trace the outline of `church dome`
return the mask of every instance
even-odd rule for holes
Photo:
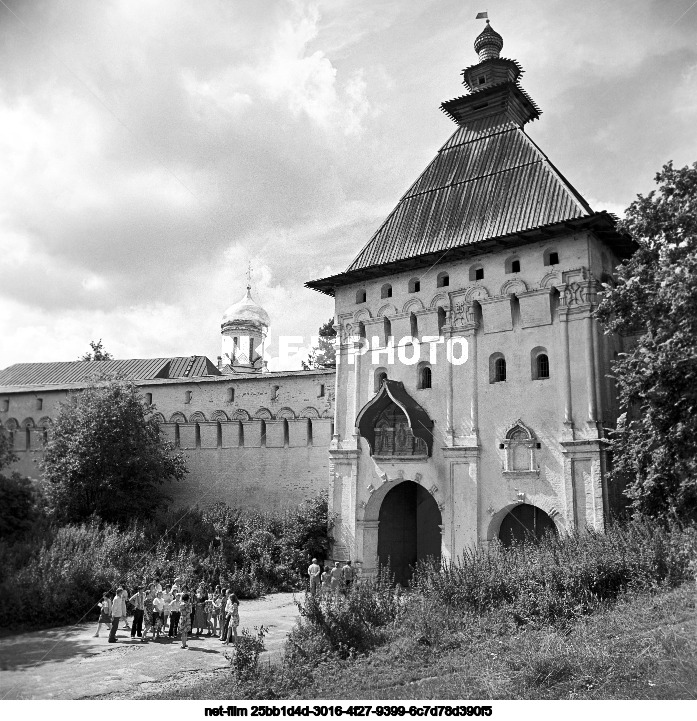
[[[230,306],[223,315],[222,320],[222,326],[237,323],[254,323],[268,328],[270,324],[269,314],[252,299],[250,286],[248,286],[245,296],[238,302]]]
[[[475,40],[474,45],[475,52],[479,55],[479,60],[483,61],[494,58],[498,58],[503,45],[503,37],[493,29],[487,19],[485,28]]]

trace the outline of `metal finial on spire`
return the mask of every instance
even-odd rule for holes
[[[500,34],[496,32],[490,24],[487,12],[478,13],[477,19],[486,19],[486,24],[484,29],[477,37],[474,44],[474,48],[478,55],[480,62],[491,59],[495,59],[499,57],[503,44],[503,39]]]
[[[247,291],[251,291],[252,266],[251,261],[249,261],[246,276],[247,274]]]

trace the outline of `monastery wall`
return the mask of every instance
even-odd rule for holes
[[[136,383],[144,396],[155,405],[164,435],[185,451],[189,473],[184,481],[164,487],[176,506],[199,504],[203,506],[222,501],[236,507],[279,508],[295,505],[327,488],[329,473],[328,449],[333,431],[334,371],[309,371],[175,380],[161,380]],[[55,417],[71,389],[4,389],[0,394],[0,421],[5,429],[12,432],[14,447],[19,459],[12,469],[34,478],[39,478],[44,439],[50,434],[51,419]]]

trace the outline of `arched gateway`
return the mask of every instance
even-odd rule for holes
[[[420,485],[412,481],[404,481],[392,488],[384,498],[380,507],[378,533],[378,559],[381,567],[388,567],[393,574],[395,582],[405,585],[410,581],[414,565],[419,561],[429,558],[441,559],[441,539],[440,526],[442,522],[441,513],[433,496]]]
[[[538,507],[528,504],[519,504],[504,517],[499,528],[499,539],[504,546],[508,546],[515,542],[520,542],[530,540],[538,540],[549,534],[556,535],[556,530],[554,522],[547,514]]]

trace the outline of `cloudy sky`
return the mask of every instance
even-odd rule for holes
[[[254,296],[270,312],[272,342],[281,334],[310,336],[333,312],[333,300],[303,288],[303,281],[342,271],[454,129],[438,104],[463,93],[459,71],[476,60],[471,44],[483,25],[475,13],[486,9],[505,42],[503,56],[517,59],[526,70],[522,83],[544,112],[527,130],[594,208],[621,212],[637,194],[651,189],[655,172],[671,158],[680,166],[697,160],[697,6],[692,0],[584,0],[489,0],[33,0],[0,0],[0,369],[13,363],[76,359],[97,338],[118,358],[220,353],[219,319],[225,308],[243,295],[247,262],[254,263]]]

